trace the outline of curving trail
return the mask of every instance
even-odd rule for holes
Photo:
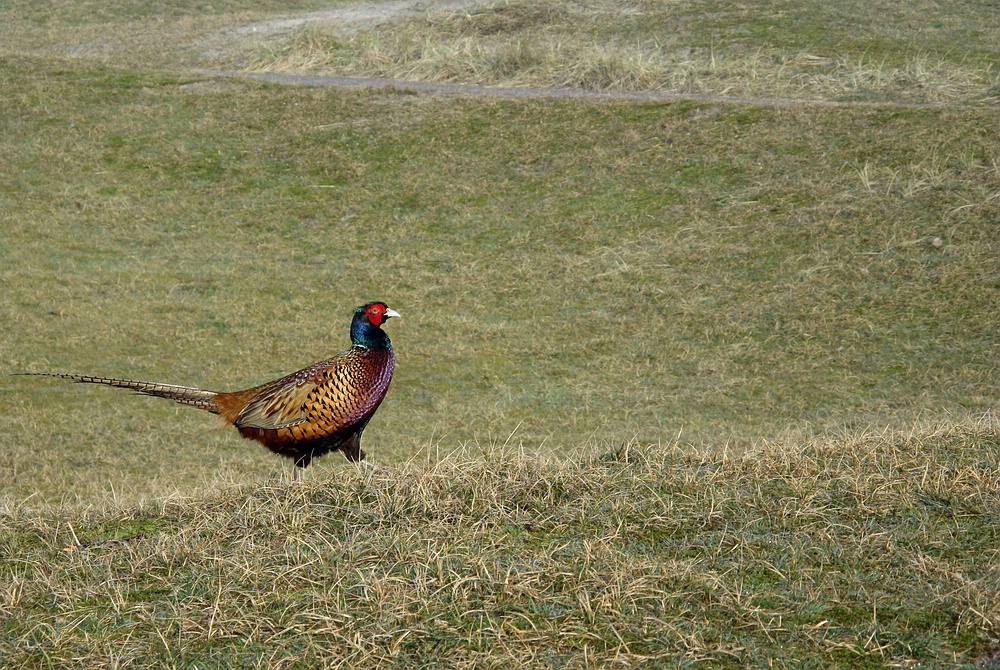
[[[774,106],[804,106],[939,109],[953,106],[945,103],[926,103],[845,101],[757,96],[733,96],[653,91],[605,91],[581,89],[489,86],[449,82],[433,82],[382,78],[300,74],[276,72],[213,70],[198,70],[202,74],[214,77],[251,79],[273,83],[302,86],[329,87],[356,89],[373,88],[426,93],[505,97],[510,98],[573,98],[636,101],[687,101]]]

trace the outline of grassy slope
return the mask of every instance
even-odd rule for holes
[[[995,664],[997,649],[998,432],[995,419],[963,419],[997,407],[996,334],[1000,328],[996,225],[1000,210],[996,109],[987,105],[925,110],[478,100],[206,82],[150,65],[193,63],[192,37],[259,10],[233,1],[199,21],[182,2],[143,18],[125,5],[100,5],[102,24],[89,12],[5,4],[0,106],[0,370],[75,370],[230,388],[258,382],[343,348],[349,308],[378,294],[407,316],[391,329],[402,363],[389,400],[370,427],[366,448],[404,473],[360,474],[328,458],[298,487],[274,482],[275,459],[213,426],[211,416],[112,391],[13,377],[1,384],[0,656],[8,665],[92,666],[157,659],[167,666],[506,665],[519,661],[559,666],[708,663],[784,667]],[[992,29],[990,8],[966,2],[922,33],[966,37],[970,64]],[[945,420],[946,428],[891,435],[869,426],[911,426],[928,417]],[[73,43],[117,29],[119,52]],[[761,30],[724,10],[702,19]],[[988,99],[981,86],[957,92],[959,103]],[[982,31],[966,30],[981,9]],[[560,465],[545,454],[576,454]]]
[[[426,447],[506,438],[513,429],[529,448],[559,452],[592,442],[688,440],[709,443],[875,424],[907,425],[921,415],[979,413],[997,406],[996,333],[1000,328],[995,221],[1000,207],[995,110],[799,109],[692,104],[616,104],[553,100],[503,101],[284,88],[247,83],[199,84],[175,76],[73,68],[24,59],[6,60],[2,173],[4,195],[0,358],[6,370],[82,371],[230,389],[252,385],[343,349],[350,308],[378,295],[406,317],[390,327],[402,361],[393,390],[366,438],[380,459],[396,462]],[[275,464],[263,451],[215,428],[214,418],[166,403],[45,380],[9,379],[0,390],[6,401],[0,440],[11,496],[81,494],[188,491],[216,465],[266,472]]]
[[[0,47],[3,51],[78,58],[121,66],[161,68],[182,63],[188,66],[219,55],[213,49],[212,36],[231,31],[233,27],[272,17],[277,12],[295,13],[338,4],[337,0],[214,0],[210,3],[193,0],[163,0],[154,3],[138,2],[134,0],[86,0],[38,2],[31,0],[7,0],[0,8]]]
[[[511,667],[750,667],[953,668],[985,663],[997,652],[1000,506],[1000,425],[987,421],[903,434],[872,433],[819,442],[774,444],[739,456],[693,455],[687,450],[631,446],[556,468],[509,450],[450,458],[388,474],[359,471],[316,483],[230,486],[201,501],[174,501],[96,512],[9,514],[0,517],[0,654],[10,666],[85,667],[154,663],[162,667]]]

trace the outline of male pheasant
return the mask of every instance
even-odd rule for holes
[[[242,391],[223,392],[152,382],[61,373],[34,373],[43,375],[134,390],[141,394],[165,398],[217,414],[238,430],[243,437],[257,441],[273,452],[293,459],[297,469],[307,467],[312,459],[334,450],[341,450],[352,463],[362,461],[366,454],[359,448],[362,432],[386,395],[394,369],[394,354],[388,337],[381,328],[388,318],[400,315],[382,302],[372,302],[356,308],[351,325],[351,348],[338,355],[268,383]]]

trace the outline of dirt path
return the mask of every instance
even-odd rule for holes
[[[319,23],[348,35],[384,23],[417,17],[430,12],[458,11],[472,8],[483,3],[482,0],[387,0],[383,2],[364,2],[310,12],[297,16],[254,23],[234,28],[230,34],[241,35],[253,34],[264,35],[275,34],[297,28],[307,23]]]
[[[725,96],[721,95],[648,91],[600,91],[583,89],[504,87],[457,83],[415,81],[380,78],[262,72],[202,70],[205,75],[226,78],[244,78],[289,85],[346,88],[368,88],[391,89],[421,93],[504,97],[509,98],[572,98],[632,101],[689,101],[772,106],[801,106],[936,109],[951,106],[944,103],[920,103],[845,101],[754,96]]]

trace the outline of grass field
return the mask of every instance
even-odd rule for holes
[[[0,10],[0,281],[0,373],[59,371],[104,374],[229,390],[257,384],[343,350],[352,307],[379,297],[404,315],[387,326],[400,362],[388,399],[366,431],[365,450],[393,473],[359,473],[336,455],[318,461],[303,484],[285,481],[288,465],[197,411],[112,390],[7,375],[0,387],[0,654],[14,666],[243,666],[620,666],[931,667],[998,663],[998,395],[1000,156],[996,61],[998,11],[985,3],[937,5],[781,4],[753,16],[731,3],[509,3],[444,12],[342,34],[319,22],[255,38],[232,28],[322,8],[319,3],[135,3],[6,3]],[[800,98],[801,105],[422,95],[399,89],[344,90],[279,86],[194,72],[235,67],[460,81]],[[595,63],[594,43],[617,68],[645,44],[646,79],[582,80],[571,68]],[[501,71],[484,66],[502,49],[532,56]],[[391,52],[392,42],[436,46]]]
[[[167,499],[144,505],[63,513],[0,515],[2,558],[0,652],[7,667],[556,667],[997,668],[998,494],[1000,490],[1000,441],[995,420],[901,434],[875,433],[829,441],[775,444],[740,455],[700,455],[679,447],[633,445],[556,466],[509,448],[461,455],[388,473],[348,472],[339,477],[290,485],[264,481],[232,487],[196,500]]]

